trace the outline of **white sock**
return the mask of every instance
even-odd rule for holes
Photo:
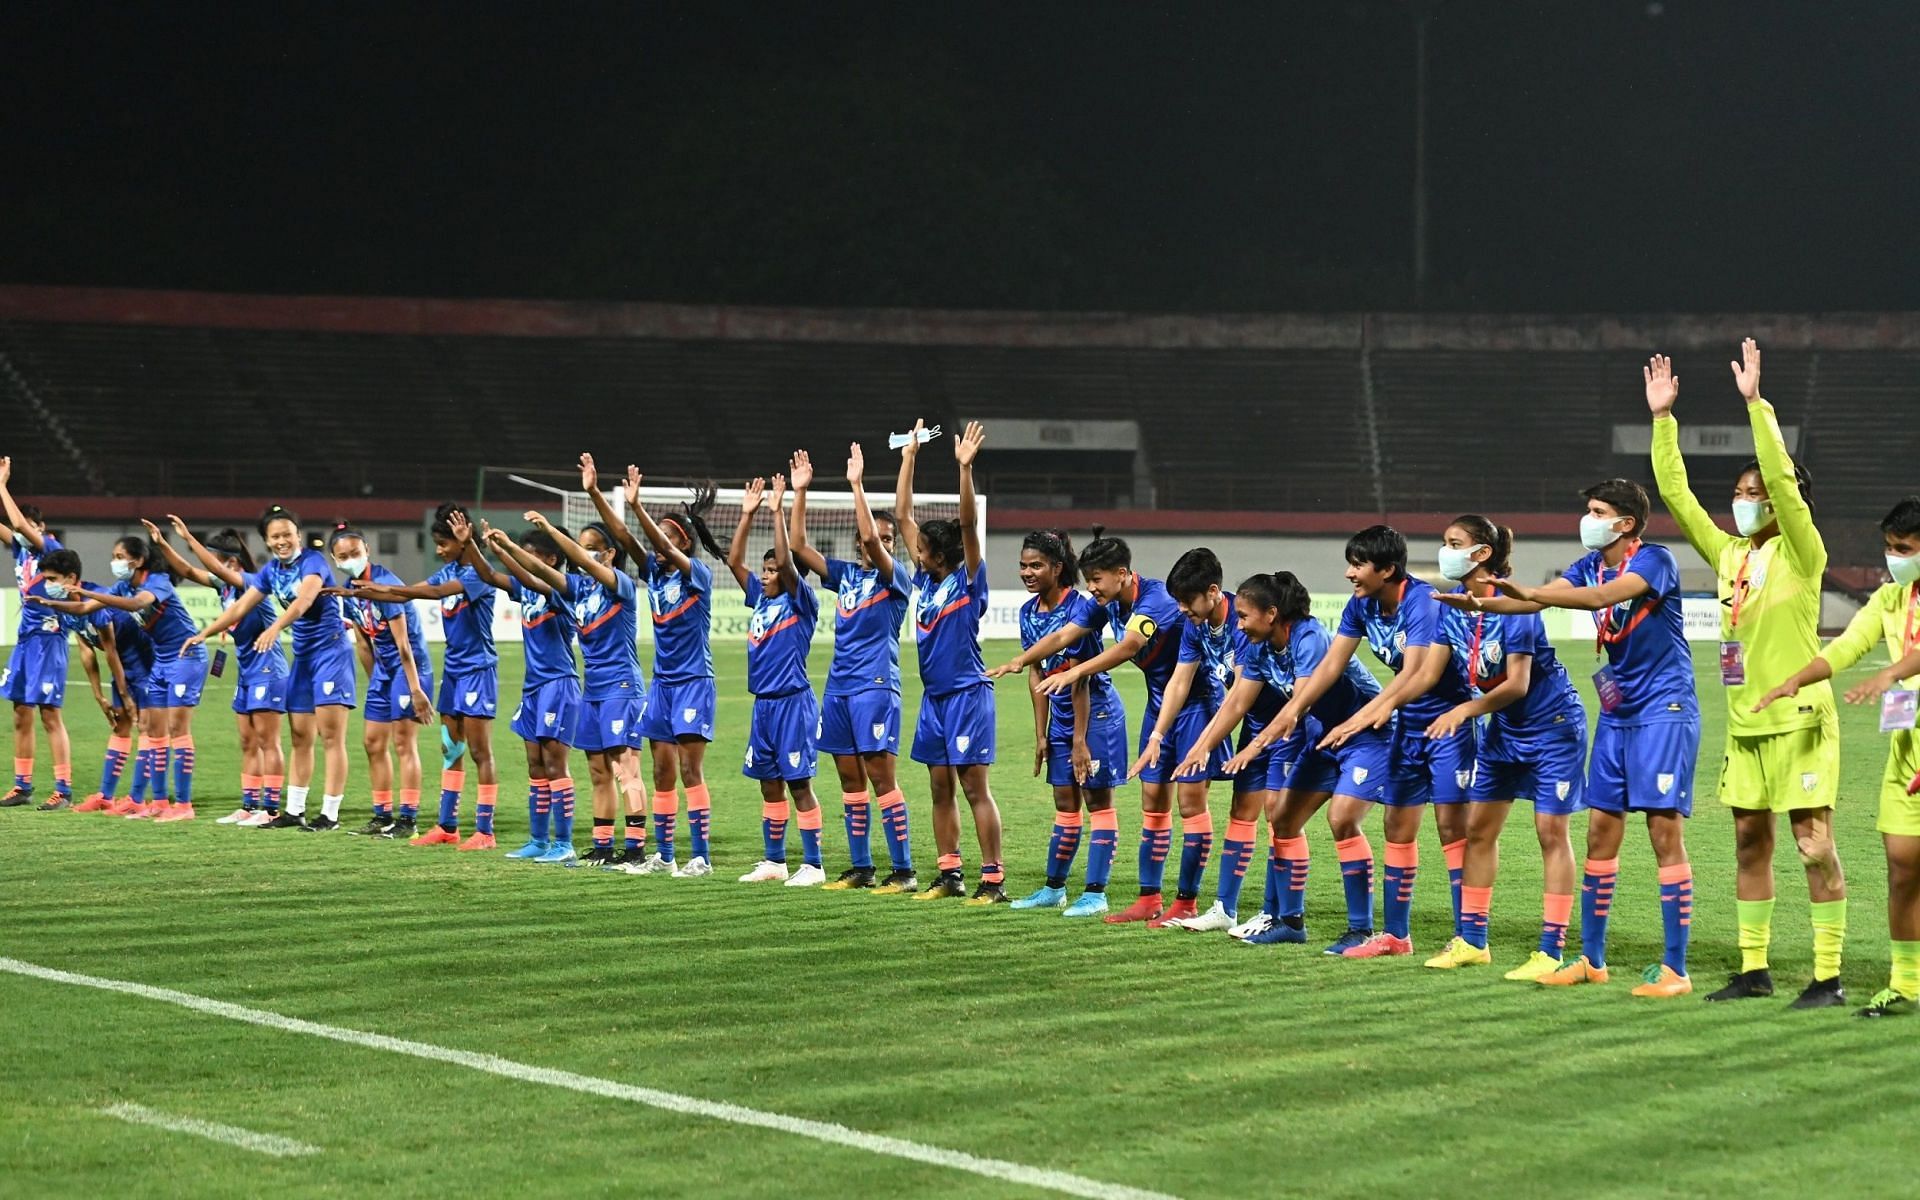
[[[299,816],[305,813],[307,797],[310,790],[309,786],[300,786],[288,785],[285,792],[285,810],[288,814]]]
[[[324,818],[331,820],[337,820],[344,799],[344,795],[323,795],[322,809]]]

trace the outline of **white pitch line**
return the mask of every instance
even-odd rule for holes
[[[101,1108],[101,1112],[129,1122],[196,1136],[276,1157],[290,1157],[317,1154],[321,1148],[290,1139],[237,1127],[167,1114],[134,1103],[120,1103]]]
[[[641,1104],[662,1110],[780,1132],[830,1144],[921,1163],[1089,1200],[1178,1200],[1168,1194],[1111,1183],[1072,1174],[861,1131],[840,1124],[780,1114],[528,1064],[494,1056],[324,1024],[154,986],[59,970],[0,956],[0,972],[136,996],[235,1021],[463,1067],[504,1078]]]

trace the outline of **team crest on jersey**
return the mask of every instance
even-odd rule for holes
[[[477,702],[479,693],[477,689],[469,690],[465,693],[465,700],[467,704],[471,705]]]
[[[41,690],[44,695],[51,695],[55,688],[55,684],[51,681],[41,683]]]
[[[623,719],[617,718],[609,722],[610,733],[617,735],[622,733],[626,723]]]
[[[1666,795],[1671,792],[1676,781],[1676,776],[1671,773],[1659,773],[1656,779],[1657,786],[1661,795]]]
[[[548,711],[543,713],[543,722],[546,726],[551,727],[557,725],[557,712],[553,711]]]
[[[1474,772],[1471,770],[1456,770],[1454,773],[1457,787],[1464,789],[1470,785]]]
[[[1089,759],[1089,778],[1099,775],[1101,770],[1102,760],[1098,759]]]
[[[267,689],[265,685],[256,685],[253,690],[254,698],[261,699],[265,697]]]
[[[1497,666],[1503,661],[1504,651],[1502,643],[1498,639],[1484,643],[1483,648],[1483,659],[1490,666]]]
[[[412,697],[410,692],[408,693],[402,693],[398,698],[397,702],[399,707],[403,708],[410,708],[412,704]]]
[[[1571,781],[1564,781],[1558,781],[1555,785],[1555,790],[1556,798],[1561,801],[1565,801],[1569,795],[1571,790]]]
[[[886,728],[884,723],[875,723],[871,725],[871,734],[873,738],[877,740],[884,737]]]
[[[325,681],[322,685],[323,694],[328,695],[332,695],[335,689],[335,685],[334,681]]]
[[[682,585],[680,580],[676,577],[666,580],[660,587],[660,594],[664,603],[669,606],[673,606],[680,601],[682,593]]]
[[[972,740],[969,735],[960,735],[955,740],[955,744],[958,751],[963,754],[967,752],[971,746]]]
[[[787,760],[791,768],[798,769],[802,756],[800,751],[792,751],[787,754]]]
[[[696,720],[698,715],[698,710],[693,707],[686,707],[682,709],[683,719],[688,722],[692,722]]]
[[[461,593],[451,596],[441,597],[441,607],[443,615],[448,616],[456,614],[462,606],[464,597]]]
[[[1810,793],[1817,789],[1819,778],[1818,773],[1812,772],[1802,774],[1801,779],[1803,790]]]
[[[174,694],[178,697],[184,697],[187,692],[187,685],[184,683],[176,683],[174,686]]]
[[[1352,772],[1353,779],[1356,784],[1364,784],[1370,773],[1368,768],[1360,767],[1356,767]]]

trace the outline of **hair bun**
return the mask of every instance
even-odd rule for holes
[[[1094,538],[1098,539],[1104,536],[1106,528],[1103,524],[1094,523],[1091,527],[1091,531]]]

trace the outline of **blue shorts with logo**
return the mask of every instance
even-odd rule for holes
[[[388,723],[419,720],[413,706],[411,692],[403,671],[391,671],[383,664],[377,664],[368,682],[363,715],[368,723]],[[416,670],[420,673],[422,691],[431,696],[434,685],[432,670],[426,664],[416,662]]]
[[[993,683],[982,682],[942,696],[923,696],[911,751],[913,760],[929,766],[964,766],[993,763],[995,754],[996,720]]]
[[[65,635],[44,637],[36,636],[22,639],[15,647],[4,671],[4,686],[6,698],[15,704],[52,708],[62,708],[67,677],[68,650]]]
[[[1586,800],[1589,808],[1612,813],[1673,811],[1684,817],[1691,816],[1695,767],[1698,755],[1701,731],[1698,714],[1686,714],[1672,720],[1658,720],[1624,727],[1602,717],[1598,724],[1589,761]]]
[[[1162,740],[1160,755],[1140,772],[1140,782],[1158,784],[1176,781],[1176,771],[1212,718],[1203,705],[1190,704],[1177,715],[1170,731],[1171,737]],[[1232,755],[1226,738],[1210,755],[1208,770],[1204,776],[1197,774],[1177,777],[1179,782],[1221,781],[1229,779],[1224,767]],[[1158,706],[1150,704],[1143,717],[1139,735],[1141,747],[1145,747],[1161,712]]]
[[[712,741],[716,703],[715,680],[707,678],[676,684],[664,683],[656,677],[646,698],[642,720],[642,732],[645,739],[658,742],[674,742],[686,736]]]
[[[822,721],[819,745],[820,752],[836,755],[898,754],[902,703],[898,693],[888,689],[874,688],[847,695],[826,695],[822,701]]]
[[[638,747],[645,741],[639,726],[643,700],[636,694],[627,693],[604,700],[582,700],[579,709],[579,728],[575,748],[591,754]]]
[[[442,679],[437,702],[437,710],[442,714],[493,720],[497,714],[498,673],[496,666],[457,675],[449,674]]]
[[[132,701],[136,706],[144,700],[151,669],[136,662],[127,662],[123,660],[123,670]],[[111,706],[117,708],[128,708],[130,696],[121,691],[118,683],[108,680],[108,688]]]
[[[1310,715],[1301,722],[1290,736],[1270,746],[1251,763],[1234,777],[1234,790],[1236,794],[1265,791],[1276,792],[1286,789],[1294,765],[1324,734],[1324,727]],[[1265,727],[1264,721],[1244,724],[1236,744],[1237,749],[1244,749]]]
[[[1429,739],[1425,726],[1415,726],[1401,719],[1398,713],[1391,729],[1392,780],[1384,803],[1393,807],[1459,804],[1467,801],[1479,744],[1479,732],[1474,722],[1463,723],[1449,738]]]
[[[747,746],[742,771],[743,776],[757,780],[799,781],[813,778],[816,772],[821,718],[818,702],[809,688],[781,696],[756,698],[752,708]]]
[[[286,691],[287,711],[291,713],[312,713],[319,707],[336,706],[350,708],[356,705],[356,674],[354,657],[343,638],[308,653],[295,653]]]
[[[1494,723],[1483,733],[1468,797],[1472,802],[1531,800],[1537,812],[1566,816],[1587,807],[1585,713],[1579,711],[1525,737],[1515,737]]]
[[[1100,713],[1090,712],[1086,739],[1091,767],[1085,783],[1075,780],[1072,762],[1073,729],[1056,726],[1049,732],[1047,778],[1051,787],[1081,787],[1087,789],[1113,789],[1125,782],[1129,765],[1124,710],[1116,703],[1111,711]]]
[[[290,672],[283,653],[277,645],[270,653],[256,655],[252,667],[242,669],[237,681],[231,710],[239,714],[263,711],[283,713],[287,711],[287,694]]]
[[[1287,789],[1300,793],[1332,793],[1374,802],[1384,802],[1391,784],[1392,752],[1391,738],[1383,731],[1370,730],[1358,734],[1339,747],[1323,750],[1307,748],[1294,763],[1286,783]]]
[[[173,708],[196,708],[201,700],[208,669],[208,660],[203,648],[199,653],[156,661],[148,677],[141,707],[154,709]]]
[[[511,719],[510,730],[525,742],[553,741],[571,747],[582,725],[581,685],[576,677],[547,682],[525,691]]]

